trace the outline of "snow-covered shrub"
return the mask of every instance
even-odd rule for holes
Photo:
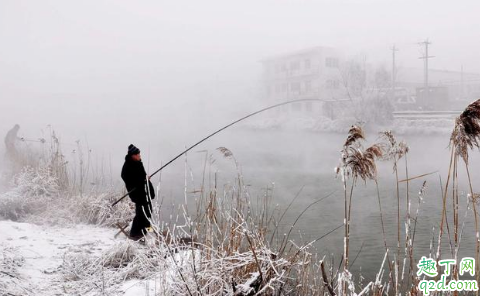
[[[18,270],[24,263],[25,259],[19,254],[15,248],[0,246],[0,295],[33,295],[33,291],[31,291],[25,283],[18,271]]]
[[[36,168],[28,167],[24,167],[22,171],[13,177],[12,183],[13,187],[8,191],[0,196],[0,215],[7,219],[16,220],[24,217],[29,214],[42,212],[47,208],[54,198],[58,197],[59,193],[59,189],[56,178],[52,175],[47,167],[40,167]]]
[[[122,202],[113,207],[110,205],[114,202],[121,196],[120,192],[114,191],[112,190],[111,192],[72,197],[75,200],[69,203],[70,207],[68,209],[72,216],[76,217],[76,223],[84,223],[116,227],[117,223],[123,224],[127,221],[132,219],[134,214],[134,204],[129,202]]]
[[[144,268],[148,265],[144,263],[150,261],[147,257],[150,253],[146,250],[139,249],[138,243],[131,241],[122,241],[98,256],[93,256],[89,253],[66,253],[61,268],[60,280],[64,282],[65,289],[71,294],[78,295],[84,295],[95,290],[95,295],[103,293],[107,295],[113,294],[120,284],[129,279],[143,279],[148,275],[148,271]]]
[[[117,204],[115,208],[111,208],[111,204],[122,194],[112,189],[106,192],[97,194],[93,193],[81,195],[73,195],[61,190],[57,182],[57,178],[51,174],[49,167],[26,167],[19,174],[15,175],[12,181],[12,188],[8,191],[0,196],[0,216],[4,218],[16,221],[21,219],[37,223],[63,224],[74,223],[83,223],[107,226],[114,226],[118,223],[124,223],[132,218],[134,211],[130,208],[131,204],[125,202]]]
[[[11,192],[12,193],[17,195],[39,197],[37,196],[57,196],[59,192],[59,188],[56,177],[51,173],[50,167],[39,167],[35,168],[31,167],[24,167],[21,172],[14,177],[13,182],[14,187]]]
[[[117,223],[123,224],[132,219],[135,212],[134,208],[132,209],[133,204],[125,202],[119,203],[114,207],[110,205],[122,194],[113,190],[108,192],[95,194],[94,193],[82,195],[70,195],[60,196],[55,199],[51,199],[48,207],[39,208],[37,212],[33,212],[25,219],[29,222],[40,224],[79,224],[77,223],[94,224],[100,226],[116,227]]]

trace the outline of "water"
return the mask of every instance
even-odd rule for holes
[[[280,214],[303,186],[300,196],[287,213],[280,226],[280,234],[286,233],[299,214],[311,203],[330,194],[331,196],[311,207],[299,220],[291,236],[298,244],[307,243],[320,237],[343,223],[344,213],[344,194],[341,180],[335,178],[334,168],[338,163],[340,150],[346,135],[274,131],[255,132],[235,129],[224,135],[219,135],[197,150],[206,149],[215,161],[208,170],[218,172],[219,184],[234,181],[235,167],[232,160],[225,159],[214,149],[223,145],[231,150],[240,166],[246,183],[253,198],[263,195],[267,187],[273,188],[273,205],[278,205]],[[419,192],[424,181],[427,180],[427,189],[419,209],[415,237],[414,257],[429,256],[434,227],[436,245],[442,209],[442,192],[441,181],[445,185],[450,156],[448,148],[448,136],[427,135],[399,137],[406,140],[411,149],[408,158],[409,177],[437,171],[433,174],[410,182],[409,189],[412,216],[416,216]],[[385,254],[376,188],[373,181],[360,181],[354,189],[353,197],[350,248],[350,264],[358,256],[351,268],[354,274],[361,273],[367,280],[373,278],[378,271]],[[378,164],[379,187],[384,217],[384,223],[388,246],[392,259],[397,250],[397,203],[395,179],[392,162]],[[162,173],[162,193],[165,197],[164,204],[184,202],[185,161],[180,160]],[[343,252],[343,226],[336,231],[313,244],[312,251],[317,253],[320,258],[333,256],[337,265]],[[204,153],[191,152],[188,156],[187,190],[199,189],[203,172]],[[473,212],[469,210],[459,255],[474,257],[474,237]],[[400,186],[401,257],[404,253],[406,210],[406,182]],[[479,162],[478,151],[474,151],[470,160],[474,187],[480,173],[477,168]],[[460,215],[462,224],[466,206],[466,192],[462,191],[460,195]],[[459,177],[462,181],[459,189],[468,190],[466,178],[461,165]],[[403,158],[399,164],[399,179],[405,179],[405,164]],[[445,235],[443,250],[444,258],[450,257],[448,240]],[[370,143],[376,140],[376,133],[369,136]],[[452,217],[450,209],[448,217],[451,224]]]

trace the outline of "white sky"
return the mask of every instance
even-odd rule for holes
[[[368,61],[390,65],[390,46],[395,43],[400,49],[397,56],[399,66],[422,68],[420,47],[416,43],[426,38],[432,41],[431,54],[436,56],[431,62],[431,68],[458,70],[463,64],[465,71],[480,71],[480,23],[478,16],[480,0],[452,1],[371,0],[351,1],[273,1],[253,0],[231,1],[221,0],[177,1],[84,0],[80,1],[50,0],[0,0],[0,109],[10,111],[2,116],[0,127],[2,131],[16,122],[28,122],[32,124],[87,124],[91,122],[108,122],[117,127],[126,115],[137,116],[145,109],[146,114],[171,119],[175,109],[210,94],[209,90],[224,82],[255,82],[262,68],[258,61],[265,57],[313,46],[333,46],[351,54],[366,53]]]

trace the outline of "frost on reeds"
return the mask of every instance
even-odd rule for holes
[[[108,295],[113,294],[120,283],[130,279],[143,279],[146,274],[142,262],[147,261],[147,253],[139,251],[138,245],[131,241],[125,241],[115,245],[111,248],[103,253],[98,257],[86,252],[82,253],[66,253],[63,259],[63,263],[60,267],[61,281],[64,282],[62,287],[65,293],[72,295],[84,295],[88,293],[96,295],[103,293]]]
[[[147,239],[146,245],[142,246],[135,242],[125,241],[117,244],[97,257],[87,253],[66,253],[61,269],[61,279],[65,292],[72,294],[117,294],[120,289],[140,283],[144,281],[155,287],[156,295],[271,295],[275,294],[282,295],[312,295],[306,292],[315,287],[297,287],[297,276],[301,276],[311,263],[309,254],[300,249],[296,249],[288,256],[281,258],[260,240],[260,236],[255,229],[248,229],[244,222],[238,221],[238,231],[244,233],[242,247],[234,250],[221,249],[219,245],[213,248],[198,242],[194,244],[184,243],[172,233],[168,234],[168,239],[161,234],[157,237],[150,235]],[[294,293],[301,290],[305,293]]]
[[[124,222],[131,218],[132,212],[128,203],[119,204],[114,210],[109,206],[120,194],[116,191],[111,190],[110,192],[85,194],[81,196],[67,192],[62,190],[58,179],[52,171],[49,166],[40,166],[38,167],[26,167],[13,177],[11,189],[0,195],[0,217],[18,222],[18,220],[39,223],[61,224],[84,223],[108,226],[113,226],[120,222]]]
[[[339,274],[338,281],[342,294],[346,294],[353,293],[353,283],[352,276],[348,270],[349,266],[349,254],[350,226],[352,207],[352,201],[354,189],[357,180],[360,179],[364,181],[377,179],[377,171],[376,160],[383,156],[382,146],[378,144],[374,144],[368,148],[364,150],[362,141],[366,140],[362,126],[354,125],[350,129],[346,140],[341,151],[341,163],[335,170],[337,176],[341,174],[344,192],[344,241],[343,264],[343,272]],[[347,187],[351,178],[349,193]]]
[[[382,159],[385,160],[394,160],[395,164],[394,170],[396,167],[396,163],[409,152],[409,148],[405,141],[398,142],[392,131],[388,130],[380,133],[380,138],[383,143],[379,144],[382,148],[384,152]]]
[[[366,139],[365,138],[363,130],[360,126],[355,125],[351,127],[341,153],[341,164],[335,169],[336,173],[341,175],[343,180],[344,179],[351,176],[355,180],[359,178],[365,181],[369,179],[373,180],[376,179],[377,174],[377,170],[375,161],[383,155],[382,147],[378,144],[374,144],[368,148],[364,149],[361,141]]]
[[[0,216],[14,221],[26,216],[35,212],[40,212],[49,204],[44,202],[58,196],[59,192],[59,187],[56,179],[51,173],[50,169],[47,167],[36,168],[30,167],[25,167],[16,175],[12,178],[12,189],[8,191],[0,196]]]
[[[24,264],[25,259],[20,255],[18,253],[16,249],[11,247],[5,247],[0,244],[0,295],[34,295],[33,291],[29,288],[24,279],[17,270]]]
[[[85,223],[107,226],[113,226],[120,222],[124,223],[132,218],[133,211],[128,203],[121,203],[114,209],[110,206],[122,192],[118,189],[114,189],[113,184],[106,185],[103,164],[101,170],[91,170],[90,165],[90,150],[88,150],[88,159],[84,162],[82,148],[78,141],[76,146],[74,162],[69,163],[62,151],[60,139],[52,129],[49,139],[32,140],[23,143],[14,158],[9,160],[10,164],[8,169],[10,178],[7,190],[0,195],[0,218],[38,223],[60,224]],[[32,141],[37,142],[41,149],[29,145]],[[80,169],[76,167],[76,162],[80,163]],[[87,185],[87,180],[92,182]]]
[[[388,130],[380,133],[381,146],[384,152],[382,160],[393,162],[393,170],[395,174],[396,185],[397,213],[397,246],[396,259],[393,267],[390,263],[389,263],[391,275],[393,270],[395,270],[395,279],[392,278],[394,286],[394,292],[397,293],[401,287],[399,287],[404,278],[404,274],[403,273],[405,266],[407,254],[411,253],[408,249],[412,247],[408,245],[410,238],[410,230],[406,228],[406,240],[404,264],[402,269],[400,259],[401,255],[400,251],[401,239],[401,230],[400,187],[398,163],[403,157],[405,161],[405,178],[407,179],[406,183],[406,207],[407,211],[406,215],[407,219],[406,223],[407,227],[411,226],[410,204],[409,191],[407,155],[409,151],[408,145],[403,141],[398,141],[392,131]],[[413,254],[410,258],[410,265],[413,265]],[[400,276],[400,268],[402,270],[402,274]]]
[[[455,121],[455,125],[450,138],[451,157],[447,181],[445,187],[443,199],[443,204],[442,219],[440,229],[439,242],[440,244],[443,232],[443,225],[446,220],[447,196],[450,179],[452,179],[453,200],[452,205],[453,211],[454,245],[456,254],[460,245],[459,220],[459,215],[458,206],[459,202],[458,177],[458,158],[461,157],[464,162],[468,180],[470,194],[469,195],[473,210],[475,222],[475,229],[476,247],[475,258],[478,263],[480,257],[480,232],[477,211],[477,204],[470,174],[469,165],[469,149],[479,148],[480,134],[480,99],[465,107],[466,108]],[[476,279],[480,281],[480,269],[478,265],[476,267]],[[458,270],[453,270],[454,277],[458,279]],[[437,250],[437,257],[440,257],[440,250]]]

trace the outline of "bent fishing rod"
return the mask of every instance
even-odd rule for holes
[[[247,115],[223,127],[204,138],[199,141],[182,152],[175,157],[149,176],[152,177],[183,155],[192,149],[213,136],[226,129],[248,118],[265,111],[279,107],[285,105],[294,103],[312,101],[324,102],[327,100],[315,99],[300,99],[288,101],[270,106],[257,111],[253,113]],[[111,205],[114,206],[136,189],[137,188],[133,188],[133,189],[129,191],[115,202]]]

